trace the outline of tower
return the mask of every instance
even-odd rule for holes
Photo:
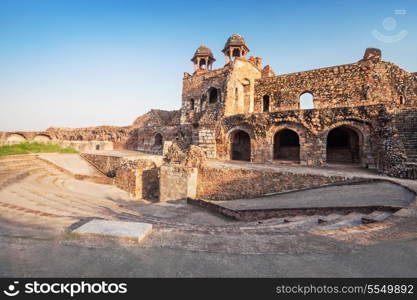
[[[207,71],[212,69],[212,65],[215,61],[215,59],[213,55],[211,50],[207,47],[203,45],[201,45],[195,52],[193,57],[191,60],[194,64],[194,72],[202,72]]]
[[[235,57],[244,57],[249,51],[249,50],[243,37],[238,34],[232,34],[228,39],[222,51],[224,53],[225,57],[225,64],[232,63]]]

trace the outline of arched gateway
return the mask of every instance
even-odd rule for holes
[[[284,129],[277,132],[274,136],[274,143],[273,150],[274,160],[300,161],[300,147],[299,138],[298,134],[294,131],[289,129]]]
[[[242,130],[237,130],[231,134],[231,159],[233,160],[237,160],[250,161],[251,159],[251,139],[249,135],[249,134]]]
[[[332,163],[360,163],[360,157],[361,159],[360,151],[361,153],[360,144],[360,137],[358,133],[353,129],[347,126],[341,126],[333,129],[328,133],[327,140],[327,162]]]

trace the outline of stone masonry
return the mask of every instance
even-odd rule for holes
[[[179,110],[167,111],[155,109],[137,118],[132,125],[122,127],[104,126],[71,129],[67,128],[50,128],[42,132],[0,132],[0,144],[9,144],[25,141],[60,142],[76,141],[87,145],[78,147],[81,151],[95,147],[99,150],[104,147],[116,149],[129,149],[161,155],[165,142],[175,143],[185,152],[192,146],[199,146],[207,158],[225,160],[241,160],[260,163],[288,163],[312,166],[323,166],[327,164],[343,164],[374,168],[387,175],[415,179],[417,171],[417,132],[416,128],[417,90],[417,73],[407,72],[391,62],[383,61],[381,49],[367,48],[362,58],[353,63],[288,74],[276,74],[270,65],[263,66],[261,58],[254,56],[246,57],[250,50],[244,38],[234,33],[227,40],[222,51],[226,62],[221,68],[213,69],[213,63],[217,59],[208,46],[200,45],[191,58],[194,68],[193,74],[185,72],[183,76],[181,106]],[[310,95],[313,103],[304,103],[304,95]],[[99,142],[110,142],[111,146]]]

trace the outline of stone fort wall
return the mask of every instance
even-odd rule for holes
[[[314,108],[345,107],[371,105],[384,103],[391,106],[404,107],[417,105],[417,82],[415,73],[410,73],[389,62],[364,60],[357,63],[289,74],[258,79],[255,86],[255,112],[262,112],[264,95],[270,98],[270,111],[300,109],[300,94],[311,93],[314,98]]]

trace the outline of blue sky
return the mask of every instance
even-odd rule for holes
[[[287,73],[354,62],[360,59],[367,47],[382,48],[384,60],[392,61],[408,71],[417,72],[417,0],[380,1],[375,0],[349,1],[303,1],[299,0],[275,1],[191,1],[75,0],[0,0],[0,130],[43,130],[50,126],[77,127],[101,125],[129,125],[138,116],[153,108],[172,110],[180,107],[183,72],[192,72],[193,68],[190,58],[201,43],[209,46],[217,59],[214,68],[222,67],[224,60],[221,50],[228,36],[235,32],[244,36],[253,55],[262,57],[264,64],[270,64],[278,75]],[[371,32],[377,30],[389,38],[406,30],[406,36],[399,41],[389,43],[376,39]]]

